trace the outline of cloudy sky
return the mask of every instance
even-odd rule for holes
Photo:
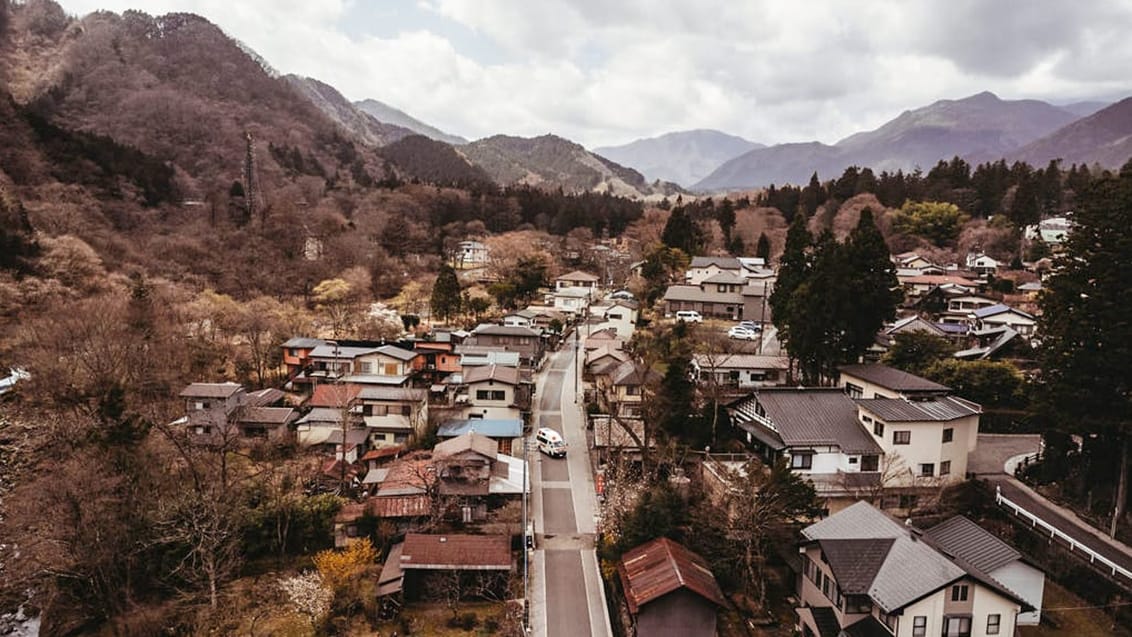
[[[1039,98],[1059,103],[1100,98],[1110,100],[1132,95],[1132,0],[858,0],[853,3],[831,0],[77,0],[60,1],[69,14],[137,8],[153,14],[184,10],[202,15],[261,54],[280,72],[310,76],[331,84],[352,100],[376,98],[446,131],[473,139],[497,133],[529,136],[552,132],[592,147],[622,143],[675,130],[714,128],[765,143],[817,140],[832,143],[853,132],[875,128],[904,110],[989,90],[1006,99]]]

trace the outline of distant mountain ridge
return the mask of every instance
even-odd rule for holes
[[[647,179],[673,182],[685,186],[698,182],[728,160],[753,149],[766,147],[761,144],[711,129],[692,130],[671,132],[656,137],[640,139],[623,145],[593,148],[593,152],[626,166],[630,166],[644,174]]]
[[[642,174],[588,151],[578,143],[549,134],[532,138],[498,135],[475,141],[458,148],[471,162],[486,171],[500,185],[528,185],[544,188],[560,188],[571,193],[600,191],[630,197],[668,194],[678,191],[669,184],[655,183],[650,185]]]
[[[979,160],[993,160],[1046,135],[1077,119],[1071,112],[1038,100],[1002,100],[989,91],[958,100],[941,100],[925,107],[905,112],[875,130],[853,134],[832,146],[816,143],[785,144],[750,151],[727,162],[707,177],[692,186],[694,190],[711,190],[765,186],[771,183],[805,183],[815,171],[822,177],[838,176],[850,165],[869,167],[876,171],[912,170],[917,167],[928,170],[940,160],[958,156]]]
[[[366,99],[353,103],[355,107],[381,122],[410,130],[426,137],[453,145],[462,145],[468,143],[467,139],[459,136],[446,133],[411,116],[400,110],[374,99]]]
[[[1064,165],[1098,163],[1105,168],[1119,168],[1132,157],[1132,97],[1124,99],[1066,126],[1007,155],[1008,159],[1028,162],[1032,165],[1042,165],[1059,158]]]
[[[359,109],[331,86],[312,78],[293,75],[286,75],[282,78],[307,98],[326,115],[341,127],[355,136],[361,141],[372,146],[383,146],[418,133],[411,129],[383,121]]]

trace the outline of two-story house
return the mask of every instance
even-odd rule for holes
[[[892,486],[931,486],[965,479],[968,455],[976,447],[981,407],[977,404],[952,395],[950,388],[920,377],[887,366],[875,365],[850,365],[840,368],[839,384],[856,403],[861,424],[884,450],[888,460],[887,477]]]
[[[428,423],[428,393],[426,389],[401,386],[364,385],[360,387],[352,406],[352,411],[359,415],[369,434],[369,447],[375,447],[407,444],[416,437],[424,434]]]
[[[976,565],[939,546],[929,535],[899,523],[866,502],[859,502],[802,530],[803,542],[798,546],[802,564],[797,593],[800,604],[796,609],[796,631],[805,637],[832,635],[856,635],[906,637],[973,637],[1014,635],[1019,613],[1033,611],[1033,606],[1018,593]],[[982,541],[973,535],[965,541]]]
[[[531,328],[490,324],[481,324],[474,329],[470,336],[465,339],[464,344],[472,346],[482,346],[518,352],[523,366],[529,369],[534,369],[538,367],[542,360],[544,352],[544,344],[540,332]]]
[[[374,375],[408,377],[414,373],[417,361],[421,353],[392,345],[383,345],[372,350],[356,356],[353,361],[352,371],[354,375]]]
[[[733,425],[741,431],[748,445],[767,463],[773,463],[784,457],[792,470],[812,482],[817,493],[830,511],[835,511],[862,497],[870,497],[881,487],[883,448],[858,422],[856,404],[842,390],[834,388],[779,388],[761,389],[728,405],[728,409]]]
[[[968,253],[965,260],[967,269],[974,272],[981,277],[992,276],[996,274],[998,269],[1002,264],[997,260],[983,253]]]
[[[326,343],[323,339],[300,337],[293,337],[282,344],[283,354],[283,363],[287,368],[289,380],[307,368],[311,364],[310,355],[315,348]]]
[[[498,443],[492,439],[474,432],[468,433],[440,442],[433,448],[432,461],[438,483],[439,494],[448,500],[449,507],[464,523],[486,519],[488,505],[487,496],[492,495],[515,501],[523,495],[525,464],[523,459],[500,453]],[[526,489],[530,490],[530,482],[527,478]]]
[[[644,368],[638,361],[626,360],[604,370],[599,375],[595,370],[595,387],[598,393],[598,403],[608,414],[624,418],[642,418],[644,393],[648,385],[659,383],[661,375],[654,370]]]
[[[463,374],[463,381],[466,386],[467,396],[467,406],[463,415],[463,419],[521,420],[529,409],[530,389],[529,384],[523,384],[519,368],[494,365],[470,367]]]
[[[289,434],[291,424],[298,418],[298,414],[293,408],[280,406],[284,394],[276,389],[266,389],[248,393],[240,384],[227,382],[223,383],[192,383],[179,394],[185,400],[186,416],[183,420],[189,433],[201,442],[217,441],[234,437],[283,439]]]
[[[1031,314],[1004,304],[998,304],[973,310],[968,316],[972,330],[976,332],[1004,327],[1009,327],[1025,338],[1031,338],[1037,330],[1037,318]]]
[[[568,288],[586,290],[593,299],[599,289],[599,278],[592,274],[581,271],[574,271],[555,278],[554,283],[554,287],[557,292]]]
[[[462,269],[483,267],[488,262],[489,256],[489,249],[484,243],[474,240],[466,240],[458,243],[453,257],[454,265],[457,269]]]

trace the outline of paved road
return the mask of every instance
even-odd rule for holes
[[[563,637],[609,635],[609,625],[597,561],[593,546],[595,528],[594,517],[596,499],[586,446],[582,406],[577,401],[575,351],[568,345],[552,357],[538,384],[537,421],[539,425],[554,428],[562,433],[569,450],[566,458],[554,459],[539,453],[531,458],[538,468],[532,468],[532,494],[537,549],[532,561],[532,631],[538,637]]]
[[[1070,537],[1080,544],[1089,548],[1122,567],[1132,571],[1132,549],[1107,537],[1102,531],[1096,529],[1070,511],[1050,501],[1006,473],[1005,466],[1020,456],[1036,453],[1040,447],[1040,435],[980,434],[975,452],[970,455],[968,470],[1001,490],[1002,495]],[[1132,581],[1118,575],[1114,579],[1126,587],[1132,585]],[[1047,533],[1039,528],[1039,533]]]

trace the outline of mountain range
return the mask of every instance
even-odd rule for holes
[[[632,166],[644,174],[647,179],[667,181],[685,185],[696,183],[707,176],[726,161],[751,150],[766,147],[761,144],[715,130],[699,129],[668,133],[654,138],[640,139],[624,145],[593,148],[594,152],[626,166]]]
[[[1052,159],[1118,168],[1132,153],[1132,99],[1105,106],[1094,101],[1058,106],[1035,100],[1003,100],[988,92],[907,111],[876,129],[853,134],[832,145],[806,142],[766,146],[715,130],[678,131],[592,151],[554,134],[530,138],[496,135],[471,142],[443,131],[372,98],[352,103],[331,86],[312,78],[278,75],[264,61],[203,18],[188,13],[153,17],[134,11],[120,15],[98,11],[76,21],[50,0],[13,6],[9,45],[0,51],[0,86],[20,105],[57,127],[103,136],[172,165],[187,195],[202,196],[236,177],[248,134],[261,149],[257,161],[264,180],[280,182],[301,174],[344,177],[365,185],[389,175],[441,184],[489,182],[499,185],[524,185],[573,193],[602,192],[637,198],[659,197],[684,192],[677,184],[705,192],[807,182],[813,173],[833,179],[851,164],[880,171],[927,169],[956,155],[974,163],[1002,158],[1043,164]]]

